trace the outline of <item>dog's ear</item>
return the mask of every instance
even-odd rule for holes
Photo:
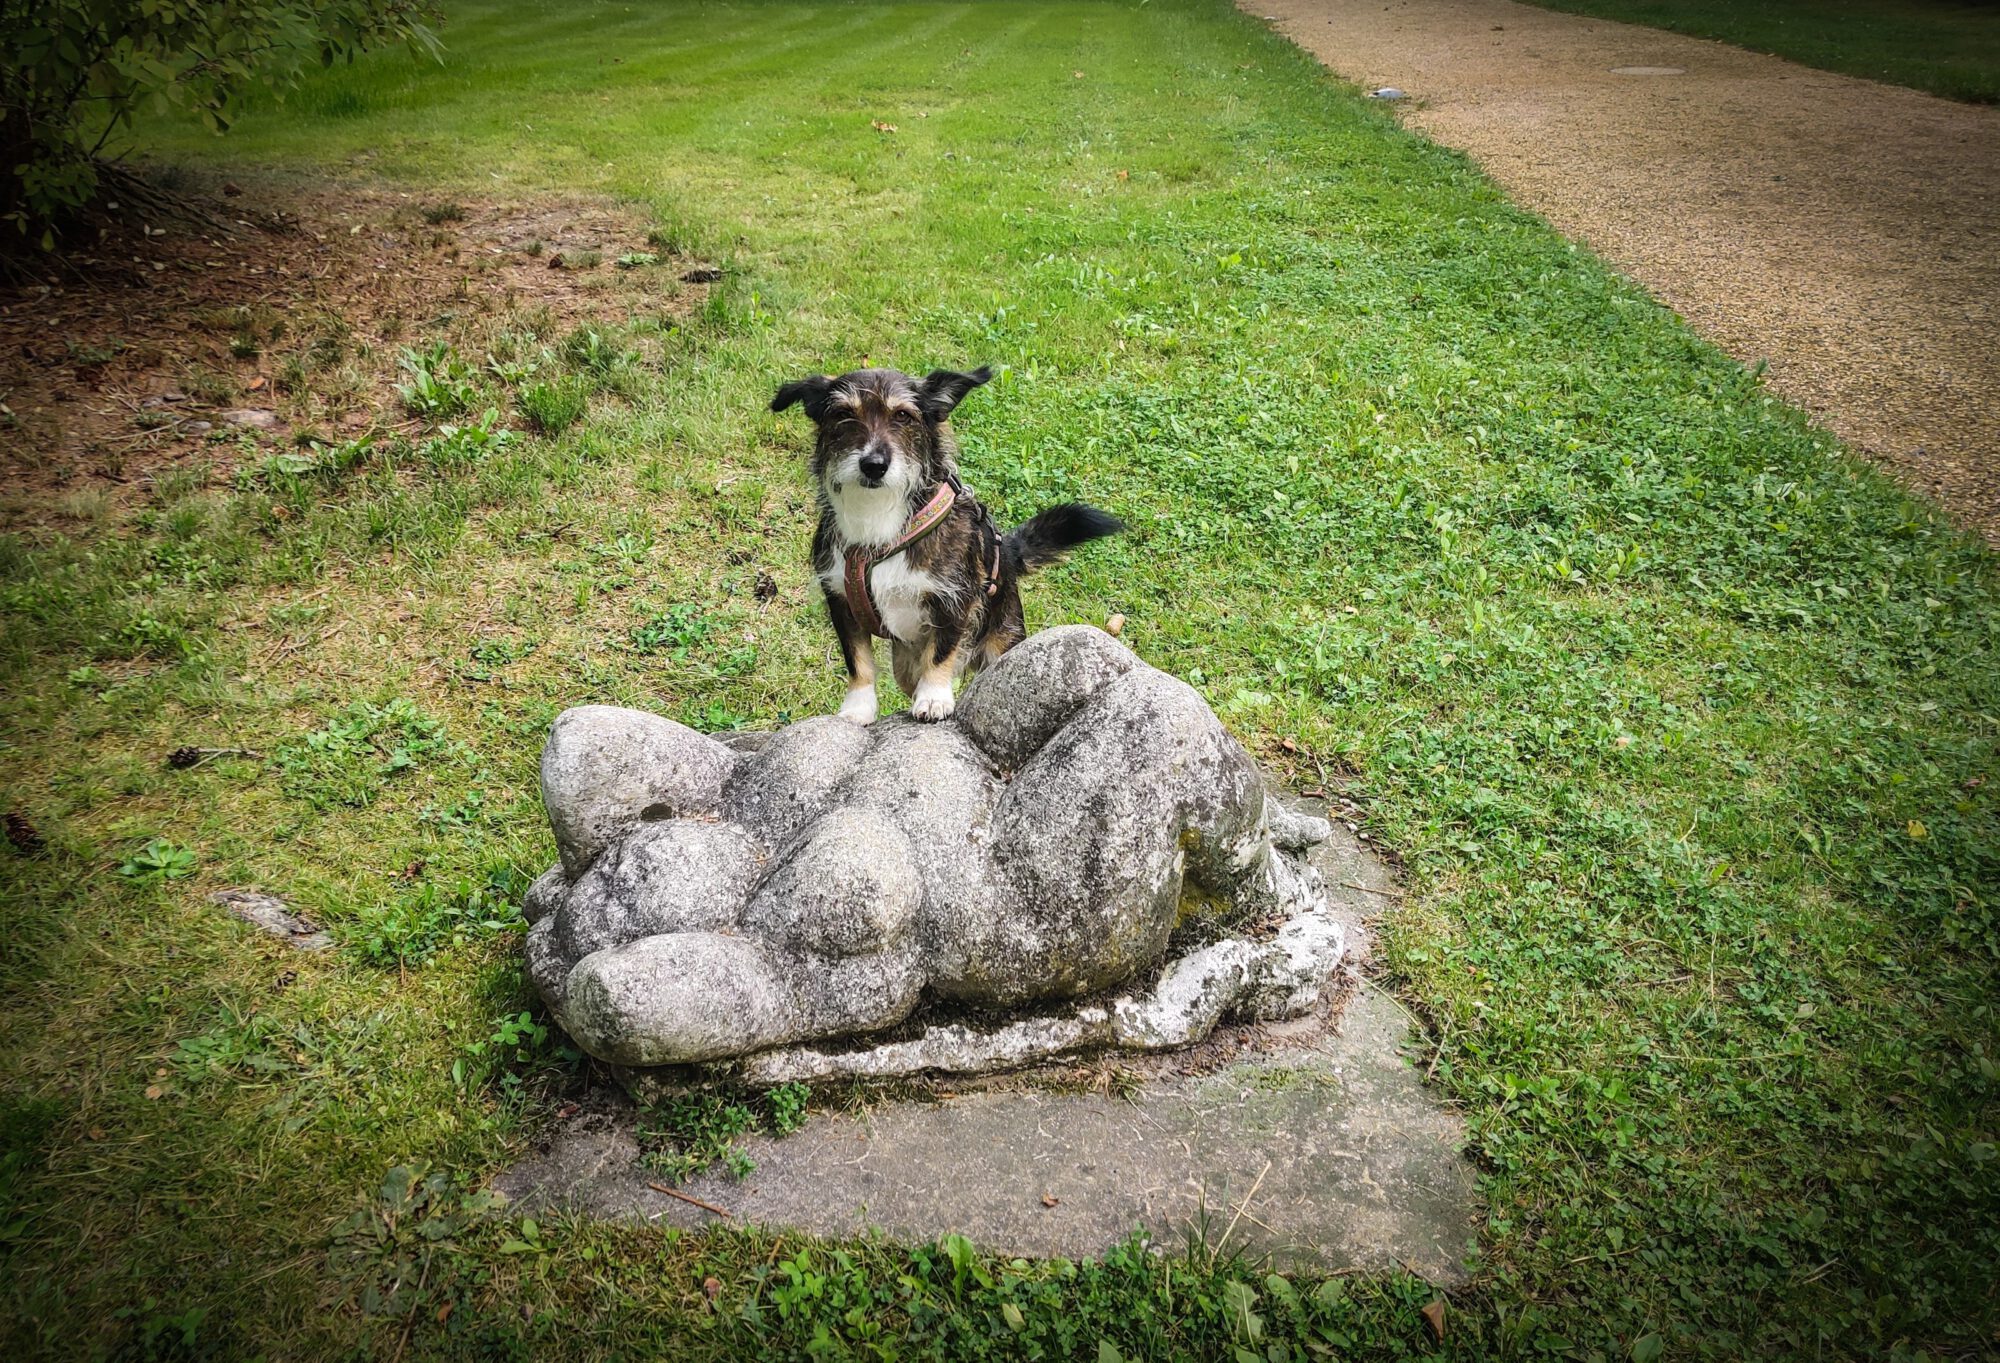
[[[968,373],[936,369],[925,378],[920,392],[919,403],[928,418],[934,422],[945,420],[968,392],[990,380],[992,376],[990,368],[982,366]]]
[[[803,404],[806,415],[817,423],[826,415],[828,399],[833,386],[833,379],[822,375],[815,375],[783,384],[777,391],[770,404],[770,411],[781,412],[795,405]]]

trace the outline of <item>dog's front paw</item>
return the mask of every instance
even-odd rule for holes
[[[910,712],[913,718],[925,722],[938,722],[950,717],[955,707],[955,700],[949,683],[941,686],[920,684],[912,701]]]
[[[839,718],[864,726],[872,724],[877,717],[878,705],[875,689],[871,686],[866,688],[857,688],[849,691],[837,713]]]

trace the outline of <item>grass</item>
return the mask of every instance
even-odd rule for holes
[[[47,850],[0,857],[0,1325],[15,1356],[799,1357],[1975,1357],[1995,1338],[2000,832],[1993,787],[2000,667],[1992,555],[1841,449],[1639,292],[1220,0],[995,4],[717,7],[689,25],[621,5],[452,5],[443,70],[390,54],[326,73],[217,141],[176,125],[147,131],[156,156],[335,175],[355,157],[433,203],[504,189],[622,194],[725,272],[695,318],[571,336],[533,378],[603,392],[586,419],[550,435],[429,435],[222,486],[195,470],[161,479],[129,523],[0,537],[0,802],[30,817]],[[993,361],[1000,375],[961,410],[967,479],[1010,520],[1071,496],[1113,507],[1133,529],[1032,585],[1032,625],[1124,615],[1135,648],[1201,687],[1240,735],[1308,780],[1354,772],[1375,834],[1406,859],[1409,895],[1380,924],[1385,980],[1427,1024],[1419,1062],[1467,1119],[1486,1199],[1471,1288],[1453,1298],[1441,1346],[1418,1314],[1433,1292],[1401,1274],[1317,1283],[1236,1262],[1119,1252],[1096,1264],[1009,1264],[951,1237],[931,1247],[520,1219],[477,1195],[581,1080],[525,988],[510,894],[553,858],[534,792],[540,735],[563,704],[635,703],[714,728],[830,711],[841,688],[808,572],[804,430],[763,410],[778,381],[860,360],[914,367]],[[222,885],[261,885],[334,932],[335,952],[295,956],[204,903]],[[255,750],[171,772],[162,759],[181,744]]]
[[[1780,56],[1800,64],[1910,87],[1952,99],[1976,103],[2000,103],[2000,10],[1984,0],[1760,0],[1756,4],[1729,0],[1529,0],[1542,7],[1676,31]]]

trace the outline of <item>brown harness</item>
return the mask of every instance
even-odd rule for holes
[[[859,546],[849,546],[844,553],[844,584],[847,603],[856,620],[868,636],[895,639],[883,624],[872,594],[871,575],[875,566],[904,552],[942,525],[956,505],[960,491],[951,480],[941,484],[930,500],[913,515],[900,536],[888,546],[874,552]],[[996,535],[985,585],[986,596],[997,594],[999,571],[999,543]]]

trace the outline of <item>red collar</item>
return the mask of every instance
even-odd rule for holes
[[[935,494],[913,515],[900,536],[886,547],[873,551],[856,545],[845,549],[844,585],[847,603],[857,621],[868,635],[893,638],[882,622],[872,597],[870,575],[874,566],[903,552],[943,524],[956,504],[958,494],[950,482],[940,484]]]

